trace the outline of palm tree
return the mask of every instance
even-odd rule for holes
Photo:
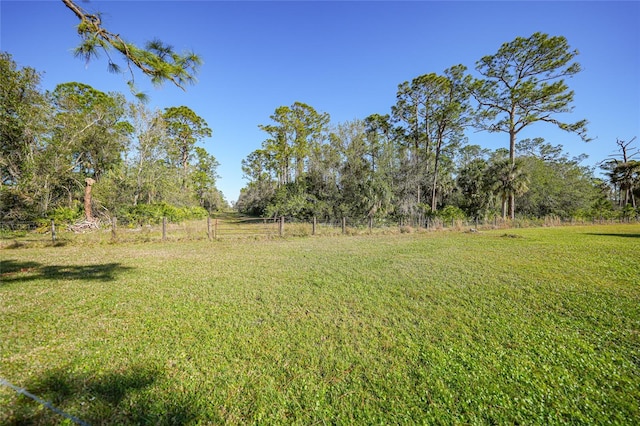
[[[630,160],[625,162],[617,163],[609,175],[613,184],[619,187],[621,192],[624,193],[624,200],[621,199],[621,205],[624,207],[630,203],[634,209],[637,207],[635,198],[634,191],[640,188],[640,161]]]
[[[601,163],[601,168],[607,171],[607,175],[612,183],[619,191],[618,204],[622,207],[626,207],[630,202],[633,208],[636,208],[636,204],[634,192],[640,188],[640,161],[634,159],[640,152],[637,148],[632,145],[636,138],[635,137],[628,141],[616,139],[616,143],[621,153],[610,156],[610,159]]]
[[[523,194],[528,191],[528,187],[529,179],[523,167],[523,162],[517,158],[513,163],[511,159],[506,158],[494,162],[487,170],[485,177],[489,191],[494,195],[500,197],[502,208],[502,215],[503,221],[507,216],[507,206],[510,196],[514,197]]]

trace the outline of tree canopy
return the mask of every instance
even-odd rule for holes
[[[565,81],[580,72],[580,65],[575,61],[578,51],[571,48],[564,37],[535,33],[528,38],[520,37],[502,45],[496,54],[483,56],[476,64],[477,78],[467,74],[464,65],[453,66],[441,74],[431,73],[418,76],[398,85],[396,101],[389,114],[374,114],[364,119],[333,125],[307,150],[297,151],[307,156],[294,161],[291,139],[283,126],[268,125],[261,127],[272,136],[244,160],[243,169],[250,183],[241,194],[238,205],[241,210],[268,215],[278,211],[268,206],[287,205],[288,214],[308,215],[312,211],[335,219],[345,214],[362,217],[383,217],[421,222],[426,217],[438,216],[442,207],[449,214],[455,209],[474,218],[497,215],[514,220],[516,212],[531,217],[554,215],[565,217],[588,214],[602,192],[602,182],[595,178],[591,169],[581,166],[582,156],[571,160],[565,156],[560,145],[552,145],[539,138],[517,142],[517,135],[525,128],[538,123],[549,123],[588,141],[585,119],[566,123],[560,116],[571,112],[574,95]],[[470,127],[491,132],[503,132],[509,135],[508,149],[493,151],[467,145],[466,129]],[[633,180],[626,171],[611,166],[613,182]],[[293,163],[309,166],[292,174]],[[516,211],[515,196],[522,200],[522,207]],[[290,108],[282,107],[275,110],[283,113]],[[635,163],[629,163],[629,170],[635,170]]]
[[[121,93],[106,93],[79,82],[61,83],[52,92],[42,92],[39,87],[39,74],[31,68],[19,69],[9,54],[1,53],[0,58],[0,131],[2,135],[0,202],[0,220],[42,220],[48,217],[71,219],[102,217],[119,216],[122,222],[157,220],[160,216],[149,212],[170,208],[213,210],[224,207],[226,203],[216,187],[218,161],[198,144],[212,132],[204,120],[187,107],[171,107],[162,112],[148,110],[143,104],[128,102]]]
[[[525,128],[536,122],[547,122],[567,131],[578,133],[583,140],[588,140],[585,119],[570,124],[557,119],[558,114],[571,112],[574,92],[569,89],[564,79],[580,72],[581,68],[578,62],[572,62],[579,52],[571,49],[565,37],[536,32],[528,38],[518,37],[512,41],[502,45],[496,54],[482,57],[476,64],[476,70],[484,78],[475,80],[471,92],[477,102],[476,127],[493,132],[503,132],[509,134],[509,159],[515,165],[516,155],[516,135]],[[509,194],[510,217],[515,218],[515,194]]]

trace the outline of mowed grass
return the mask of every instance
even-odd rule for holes
[[[471,424],[637,424],[640,417],[640,225],[602,226],[364,236],[275,239],[263,241],[207,241],[1,249],[0,320],[0,376],[90,424],[364,424],[384,423]],[[0,390],[0,424],[55,424],[65,419],[4,386]]]

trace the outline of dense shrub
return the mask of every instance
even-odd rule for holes
[[[451,205],[448,205],[443,208],[437,212],[436,216],[445,222],[450,222],[453,220],[464,220],[466,217],[465,213],[459,208]]]
[[[117,215],[120,222],[125,223],[141,225],[159,224],[165,216],[168,222],[177,223],[193,219],[205,219],[208,215],[207,210],[199,206],[189,207],[180,207],[165,203],[157,203],[155,204],[140,204],[120,209]]]
[[[62,207],[57,207],[51,211],[48,215],[49,220],[53,219],[57,223],[72,223],[78,220],[82,217],[82,211],[77,207],[73,208],[60,206]]]

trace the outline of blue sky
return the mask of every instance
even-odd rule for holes
[[[545,123],[530,126],[519,138],[542,137],[551,144],[562,144],[569,155],[589,154],[584,164],[591,165],[616,152],[615,138],[627,140],[640,135],[640,2],[558,2],[412,1],[408,2],[340,1],[151,1],[93,1],[80,3],[85,9],[101,11],[106,28],[137,44],[157,37],[179,50],[193,50],[205,60],[196,83],[185,92],[169,84],[155,89],[141,74],[135,74],[138,87],[150,96],[150,108],[186,105],[206,120],[214,135],[200,143],[220,161],[218,188],[233,202],[247,182],[242,176],[241,160],[260,146],[266,135],[256,126],[269,123],[269,117],[277,107],[301,101],[331,115],[333,125],[377,113],[389,114],[399,84],[426,73],[440,73],[454,64],[465,64],[473,74],[476,60],[497,51],[501,44],[538,31],[566,37],[571,47],[578,49],[583,72],[567,81],[575,93],[574,111],[559,118],[568,121],[589,120],[589,135],[595,140],[586,144],[576,135],[560,131]],[[0,49],[11,53],[19,66],[30,66],[43,73],[42,89],[52,90],[58,84],[71,81],[83,82],[103,91],[118,91],[130,96],[123,76],[107,73],[105,57],[86,64],[70,52],[79,42],[75,29],[77,18],[59,1],[0,0]],[[469,142],[493,149],[508,146],[508,136],[468,130]]]

